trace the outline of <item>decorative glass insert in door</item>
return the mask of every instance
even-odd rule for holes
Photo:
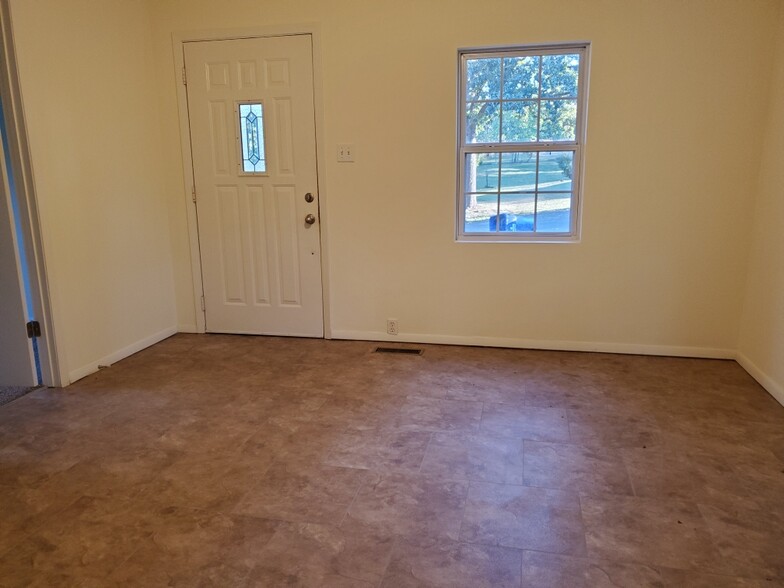
[[[245,103],[239,105],[240,141],[243,173],[266,173],[266,166],[264,132],[263,103]]]

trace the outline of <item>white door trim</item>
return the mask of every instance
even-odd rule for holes
[[[30,283],[33,315],[40,324],[43,336],[38,339],[38,345],[43,385],[59,387],[70,383],[65,367],[65,350],[57,344],[53,312],[52,293],[47,274],[46,259],[28,140],[23,103],[18,74],[14,41],[11,9],[8,0],[0,0],[0,96],[5,112],[7,127],[9,155],[14,176],[20,219],[25,246]]]
[[[316,24],[300,25],[233,29],[213,29],[172,33],[175,78],[176,82],[184,183],[184,193],[187,213],[195,313],[196,317],[195,332],[200,333],[206,332],[205,314],[201,304],[203,293],[197,218],[193,200],[194,186],[193,159],[191,145],[186,86],[183,82],[184,61],[184,45],[189,42],[302,35],[311,35],[313,51],[313,75],[316,145],[317,176],[319,191],[319,213],[321,257],[322,296],[324,331],[324,338],[332,339],[330,314],[329,310],[330,292],[328,250],[328,213],[325,171],[326,167],[324,141],[323,91],[322,76],[320,27]],[[180,330],[188,328],[183,326]]]

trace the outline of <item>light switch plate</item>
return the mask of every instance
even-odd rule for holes
[[[354,146],[351,144],[339,144],[337,147],[337,162],[354,162]]]

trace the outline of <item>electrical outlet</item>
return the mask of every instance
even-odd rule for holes
[[[398,319],[387,319],[387,334],[392,335],[398,335]]]
[[[353,145],[349,144],[341,144],[337,146],[337,162],[354,162],[354,149]]]

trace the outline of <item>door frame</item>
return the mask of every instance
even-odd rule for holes
[[[176,84],[184,185],[184,195],[187,213],[194,307],[196,326],[185,325],[178,327],[181,332],[206,333],[205,311],[202,306],[203,288],[198,225],[194,200],[195,186],[186,86],[184,82],[185,54],[185,45],[190,42],[261,38],[303,35],[310,35],[312,42],[312,53],[316,158],[319,201],[319,216],[321,256],[320,263],[322,287],[322,308],[324,339],[332,339],[329,307],[330,291],[328,253],[328,223],[326,191],[324,133],[323,96],[320,26],[316,24],[228,29],[212,29],[171,33],[174,59],[174,72]]]
[[[22,233],[18,237],[24,245],[32,308],[27,310],[40,324],[42,336],[37,338],[42,384],[46,386],[60,387],[69,384],[70,380],[65,370],[65,351],[58,343],[56,338],[53,295],[47,272],[46,258],[26,125],[24,107],[19,79],[13,31],[12,11],[8,0],[0,0],[0,96],[5,117],[8,145],[8,155],[11,165],[8,173],[14,176],[16,198],[19,216],[18,223]],[[0,199],[5,206],[4,198]]]

